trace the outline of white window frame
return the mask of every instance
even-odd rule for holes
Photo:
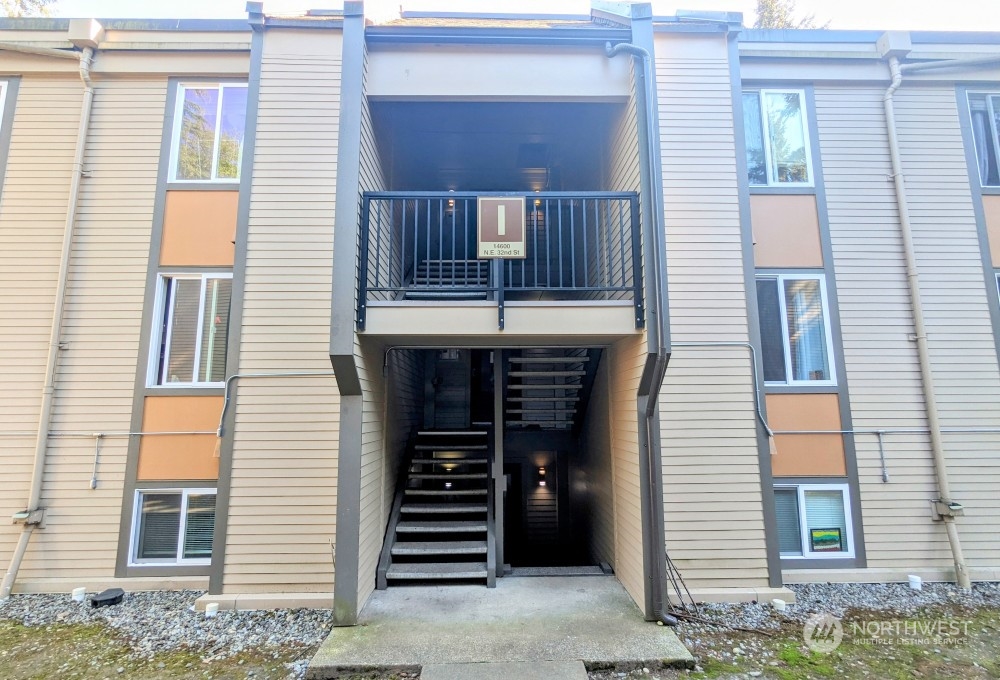
[[[129,556],[129,567],[151,567],[167,565],[188,566],[211,565],[212,558],[183,558],[184,537],[186,532],[188,500],[191,495],[215,495],[218,502],[217,488],[212,487],[194,488],[167,487],[169,488],[147,488],[135,490],[133,505],[132,530],[130,535]],[[180,519],[178,531],[176,558],[172,560],[166,559],[146,559],[140,560],[137,556],[142,510],[141,506],[142,494],[168,494],[173,493],[182,495],[180,511]]]
[[[169,388],[216,388],[225,386],[226,375],[221,380],[209,382],[157,382],[159,367],[159,353],[161,345],[165,345],[164,365],[168,365],[170,341],[173,325],[173,314],[168,321],[164,338],[161,332],[167,299],[167,280],[201,280],[198,327],[195,344],[194,373],[198,373],[201,357],[201,341],[204,332],[203,315],[208,279],[232,279],[232,272],[178,273],[163,272],[158,275],[155,297],[153,325],[151,331],[146,387]],[[232,329],[230,324],[227,330],[227,340]]]
[[[815,182],[812,162],[809,115],[805,90],[800,89],[766,88],[749,88],[743,93],[757,93],[762,129],[767,184],[750,184],[756,187],[813,187]],[[770,129],[766,109],[765,98],[766,94],[797,94],[799,98],[800,108],[802,116],[805,156],[808,178],[807,182],[779,182],[772,176],[772,155]]]
[[[764,273],[756,275],[756,280],[777,280],[778,288],[779,313],[781,326],[782,342],[786,381],[766,381],[764,385],[819,386],[837,386],[836,365],[832,335],[832,325],[826,287],[826,278],[824,274],[789,273]],[[819,282],[822,308],[824,319],[824,333],[827,351],[828,367],[830,379],[826,380],[800,380],[792,378],[792,367],[790,341],[784,283],[787,280],[815,280]]]
[[[993,149],[996,154],[995,162],[1000,166],[1000,129],[997,124],[995,112],[992,97],[1000,97],[1000,91],[989,91],[977,90],[967,92],[966,102],[968,109],[969,123],[971,127],[973,123],[972,114],[971,96],[983,96],[985,99],[990,125],[992,132]],[[973,149],[972,150],[977,162],[976,174],[979,178],[981,187],[988,188],[997,188],[999,185],[986,184],[979,167],[979,160],[978,152],[973,141]]]
[[[8,81],[0,79],[0,121],[2,121],[6,105],[6,101],[8,90]]]
[[[820,559],[851,559],[855,557],[855,546],[851,508],[851,497],[849,485],[845,483],[832,483],[830,484],[775,484],[775,490],[795,490],[797,495],[797,502],[799,515],[798,519],[802,551],[802,555],[781,553],[779,557],[783,560]],[[847,535],[842,538],[847,542],[848,550],[843,552],[814,552],[810,550],[809,534],[805,496],[805,491],[840,491],[843,498],[844,516]]]
[[[241,144],[238,162],[237,178],[217,178],[219,148],[221,137],[223,94],[224,89],[248,88],[248,83],[205,82],[207,83],[190,82],[178,84],[176,91],[176,99],[172,134],[171,139],[171,152],[169,178],[169,182],[201,184],[210,183],[223,183],[238,184],[240,180],[240,173],[245,145]],[[186,179],[177,177],[180,147],[180,136],[183,125],[183,115],[186,89],[215,89],[219,90],[216,114],[216,125],[214,134],[211,177],[205,179]],[[244,135],[246,135],[246,121],[244,117]]]

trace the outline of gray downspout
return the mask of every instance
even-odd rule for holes
[[[34,459],[28,502],[25,510],[14,515],[15,522],[23,522],[24,526],[13,554],[10,565],[0,587],[0,600],[7,599],[11,593],[22,561],[35,528],[44,521],[44,509],[40,507],[47,449],[48,435],[51,421],[58,360],[62,349],[61,340],[69,267],[76,223],[76,217],[93,96],[93,88],[90,77],[90,71],[95,51],[94,47],[86,46],[79,55],[79,72],[84,88],[63,239],[44,381],[43,385]],[[34,50],[28,53],[65,57],[66,53],[56,50],[39,52]]]
[[[641,119],[638,128],[640,156],[645,153],[647,161],[640,166],[640,182],[648,220],[643,223],[643,241],[651,255],[647,260],[652,266],[652,291],[647,285],[647,310],[649,342],[656,350],[644,367],[637,395],[640,423],[640,465],[647,488],[640,493],[644,498],[644,543],[649,554],[645,558],[648,584],[645,615],[648,620],[673,621],[667,617],[664,593],[667,576],[664,519],[662,513],[662,466],[658,455],[653,454],[659,450],[658,396],[663,383],[669,358],[667,343],[669,332],[666,309],[665,248],[665,230],[662,213],[658,208],[662,202],[655,162],[659,150],[653,144],[656,134],[650,110],[652,77],[652,60],[649,51],[635,44],[621,43],[613,46],[607,42],[606,53],[609,59],[621,53],[629,53],[635,60],[637,111]]]
[[[908,211],[908,203],[896,127],[893,96],[902,83],[902,73],[898,56],[890,55],[888,61],[892,80],[883,97],[888,139],[906,268],[920,372],[931,443],[931,449],[939,497],[936,506],[944,523],[954,562],[958,587],[969,589],[971,584],[954,516],[950,510],[952,503],[940,423],[919,288],[919,280],[911,227]]]

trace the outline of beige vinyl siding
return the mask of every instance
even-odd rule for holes
[[[857,429],[927,428],[913,329],[894,189],[885,179],[891,172],[880,87],[828,87],[816,89],[816,105],[824,167],[845,354],[854,424]],[[936,393],[943,427],[991,428],[1000,426],[1000,383],[955,97],[953,87],[905,87],[896,94],[897,121]],[[948,567],[953,563],[943,526],[930,520],[929,501],[938,495],[927,434],[890,434],[885,439],[890,483],[882,483],[877,439],[863,434],[856,439],[868,564],[871,568]],[[966,505],[966,516],[958,521],[964,549],[970,567],[1000,565],[1000,553],[994,545],[995,521],[1000,509],[994,490],[1000,485],[1000,473],[995,464],[997,434],[945,434],[944,441],[954,498]]]
[[[90,488],[95,456],[95,440],[88,435],[95,432],[124,433],[130,429],[141,322],[166,89],[166,79],[99,82],[96,86],[84,166],[89,173],[82,181],[69,274],[62,339],[67,349],[60,355],[51,431],[85,435],[81,437],[50,437],[41,505],[46,508],[46,529],[36,532],[20,572],[20,585],[44,590],[46,582],[73,579],[88,580],[113,578],[117,551],[128,437],[113,435],[101,441],[96,490]],[[36,164],[39,158],[51,156],[53,141],[68,170],[77,130],[81,85],[77,79],[44,83],[47,96],[36,98],[34,78],[22,80],[23,114],[44,110],[50,120],[59,119],[58,129],[42,130],[28,122],[13,135],[26,141],[38,134],[39,153],[26,161]],[[69,188],[69,172],[56,172],[63,186],[51,185],[51,201],[65,209]],[[52,300],[50,293],[48,318],[31,341],[39,357],[44,357]],[[51,260],[53,278],[62,228],[54,212],[44,218],[60,236],[53,239]],[[47,181],[36,166],[28,181],[34,186]],[[28,205],[45,206],[47,202],[32,191]],[[36,226],[23,223],[33,232]]]
[[[363,391],[362,426],[360,531],[359,535],[358,602],[362,605],[375,587],[375,573],[384,538],[388,515],[395,486],[396,462],[399,454],[387,448],[385,413],[385,382],[382,370],[383,353],[370,348],[361,349],[360,340],[356,337],[355,354]],[[385,184],[367,96],[362,102],[360,178],[360,190],[364,192],[385,189]],[[364,82],[367,86],[367,58],[366,54]],[[387,251],[382,251],[381,258],[387,258]],[[381,266],[386,267],[389,263],[382,261]],[[377,254],[370,252],[372,258]]]
[[[899,140],[907,186],[932,368],[942,426],[946,428],[1000,428],[1000,375],[987,295],[996,295],[995,287],[985,283],[954,86],[903,87],[896,95]],[[953,498],[966,505],[966,516],[958,521],[969,566],[1000,566],[1000,547],[996,543],[997,519],[1000,515],[1000,499],[994,491],[1000,487],[1000,470],[996,456],[1000,435],[994,434],[945,435],[944,443]]]
[[[882,103],[883,87],[823,86],[815,89],[816,113],[825,184],[845,362],[850,393],[853,424],[858,429],[927,428],[916,349],[911,339],[913,329],[894,189],[890,181],[891,169]],[[911,434],[888,436],[885,450],[892,482],[883,484],[877,439],[864,435],[855,437],[868,565],[873,568],[918,565],[946,566],[950,562],[946,537],[941,527],[930,523],[928,499],[933,498],[935,485],[927,435]]]
[[[0,437],[5,483],[0,486],[0,512],[5,518],[24,508],[27,503],[50,329],[82,91],[78,78],[68,76],[61,78],[23,77],[16,102],[8,91],[5,107],[16,109],[0,208],[0,369],[4,378],[4,388],[0,393],[0,423],[5,434],[24,432],[24,437]],[[22,527],[0,521],[0,554],[10,555]]]
[[[637,394],[639,382],[647,354],[645,338],[643,334],[618,341],[605,353],[608,363],[611,430],[611,455],[614,513],[614,569],[617,577],[638,605],[643,607],[645,590],[640,490]]]
[[[730,74],[725,37],[673,36],[657,36],[656,63],[666,228],[671,337],[674,342],[748,341],[747,301],[744,277]],[[660,400],[666,548],[691,587],[742,587],[767,585],[766,553],[750,358],[746,348],[677,348],[673,350]]]
[[[330,372],[329,338],[335,186],[339,118],[341,33],[326,31],[296,31],[271,29],[265,35],[251,199],[239,373],[269,373],[287,371]],[[277,592],[332,592],[333,570],[331,547],[335,537],[339,411],[338,391],[333,377],[242,379],[237,393],[231,488],[223,588],[228,593]]]
[[[579,465],[570,465],[570,474],[575,476],[570,480],[569,489],[575,511],[586,515],[586,524],[589,528],[590,556],[594,562],[615,563],[614,467],[611,452],[611,424],[609,363],[611,350],[604,352],[594,382],[583,424],[579,451],[581,458]]]

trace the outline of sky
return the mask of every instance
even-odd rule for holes
[[[1000,0],[803,0],[797,0],[796,11],[797,16],[815,15],[818,24],[828,22],[831,29],[979,30],[1000,31]],[[56,0],[51,13],[58,17],[136,18],[245,18],[245,0]],[[407,10],[436,10],[474,12],[549,13],[589,14],[589,0],[365,0],[366,14],[377,22],[397,17],[400,6]],[[743,11],[745,25],[753,25],[755,0],[651,0],[656,15],[673,15],[678,9]],[[343,0],[263,0],[266,14],[301,14],[307,9],[327,9],[343,7]]]

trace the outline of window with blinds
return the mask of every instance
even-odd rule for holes
[[[789,558],[809,557],[814,559],[854,557],[849,498],[849,487],[845,484],[803,484],[801,485],[776,487],[774,493],[779,550],[782,557]]]
[[[210,564],[215,520],[216,493],[214,489],[195,489],[161,490],[139,490],[136,495],[135,527],[131,562],[136,565],[149,564]]]
[[[832,340],[824,280],[822,276],[772,274],[758,276],[756,284],[761,338],[761,352],[765,382],[806,385],[835,385],[832,364]]]
[[[159,337],[152,359],[151,385],[184,386],[223,385],[225,378],[232,284],[231,274],[217,274],[160,276],[157,333]]]

